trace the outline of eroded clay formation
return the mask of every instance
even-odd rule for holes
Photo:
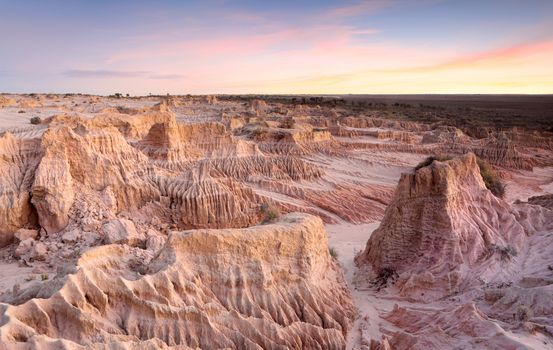
[[[435,161],[428,166],[402,175],[393,198],[378,229],[373,232],[364,251],[355,259],[360,268],[357,275],[359,286],[368,283],[379,288],[387,287],[398,295],[419,305],[396,306],[382,317],[401,331],[388,331],[378,346],[419,349],[444,347],[451,348],[459,347],[514,348],[526,346],[513,333],[525,332],[538,333],[537,338],[550,337],[553,331],[553,280],[551,276],[551,252],[553,248],[553,211],[546,208],[546,200],[537,199],[528,201],[545,206],[524,203],[512,205],[497,197],[485,187],[474,153],[447,161]]]
[[[206,230],[171,232],[166,243],[156,244],[154,235],[146,238],[146,249],[114,244],[95,248],[82,254],[73,270],[51,282],[63,285],[50,296],[44,289],[36,292],[43,299],[17,300],[21,305],[1,307],[5,319],[0,327],[0,340],[9,347],[25,342],[38,348],[76,348],[80,345],[95,348],[127,346],[144,348],[181,346],[185,348],[313,348],[340,349],[345,346],[345,336],[354,316],[353,306],[337,266],[328,253],[325,233],[321,220],[313,216],[289,214],[277,223],[243,230]]]
[[[51,95],[1,95],[0,115],[6,123],[0,134],[0,348],[17,349],[150,349],[165,348],[332,349],[433,349],[483,346],[501,348],[529,346],[527,342],[552,343],[551,269],[553,218],[548,187],[553,182],[551,133],[525,130],[461,129],[446,125],[390,119],[378,113],[355,114],[346,108],[250,99],[246,101],[214,96],[121,98]],[[475,156],[488,161],[507,184],[507,198],[497,198],[486,189]],[[360,245],[346,237],[346,231],[382,221],[367,243],[368,231]],[[339,256],[328,244],[324,224],[343,230],[344,237],[329,237],[344,247]],[[429,155],[449,155],[450,160],[411,170]],[[358,272],[353,280],[353,254],[357,253]]]

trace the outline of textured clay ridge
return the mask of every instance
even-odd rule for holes
[[[49,298],[32,300],[17,306],[2,306],[4,316],[0,324],[0,340],[9,347],[45,349],[85,347],[103,349],[168,347],[187,348],[312,349],[342,349],[345,345],[345,336],[354,315],[352,304],[336,266],[328,252],[325,232],[321,220],[310,215],[290,214],[277,223],[240,230],[206,230],[173,232],[159,253],[121,245],[107,245],[90,250],[79,259],[74,273],[63,277],[63,286]]]
[[[534,198],[527,203],[511,205],[494,195],[484,186],[474,154],[469,154],[445,162],[436,161],[411,173],[403,174],[390,204],[379,227],[373,232],[363,252],[357,256],[356,261],[360,268],[357,274],[357,283],[386,288],[388,292],[414,304],[395,305],[392,310],[380,316],[396,329],[385,329],[382,341],[373,340],[372,348],[413,349],[469,347],[514,348],[525,346],[517,337],[506,332],[541,334],[546,345],[553,329],[553,281],[550,276],[551,264],[550,252],[553,247],[553,211],[547,208],[549,200],[548,196]]]
[[[356,349],[544,348],[551,344],[553,316],[553,217],[551,194],[553,157],[551,131],[452,125],[421,106],[426,123],[413,122],[408,109],[379,110],[380,104],[365,108],[335,97],[263,98],[228,96],[107,97],[80,95],[0,95],[0,343],[0,349],[214,349]],[[508,188],[503,200],[486,190],[475,156],[488,161]],[[413,171],[414,166],[431,155],[453,156]]]
[[[372,235],[365,250],[357,259],[359,264],[369,264],[375,271],[392,270],[401,275],[404,271],[412,275],[404,282],[402,292],[409,294],[421,284],[427,284],[430,289],[435,287],[447,294],[461,287],[472,275],[470,269],[481,265],[491,258],[493,247],[510,247],[519,250],[526,241],[527,234],[523,225],[517,221],[517,213],[504,201],[496,197],[484,186],[474,154],[468,155],[445,162],[434,161],[430,166],[424,167],[412,173],[403,174],[399,182],[394,198],[386,210],[384,217],[380,226]],[[496,273],[498,261],[480,272],[483,276]],[[426,292],[426,299],[432,295]]]

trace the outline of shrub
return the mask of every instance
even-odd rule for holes
[[[266,203],[264,203],[261,207],[261,212],[262,212],[264,216],[264,220],[263,222],[267,223],[272,222],[276,220],[280,217],[280,212],[278,208],[272,205],[270,205]]]
[[[477,158],[477,163],[479,167],[481,175],[485,184],[486,188],[490,190],[496,197],[503,198],[505,194],[505,186],[500,179],[489,163],[484,160],[480,158]]]
[[[386,267],[379,270],[378,276],[377,278],[381,280],[385,283],[387,283],[390,278],[395,278],[397,275],[396,271],[392,268],[388,267]]]
[[[40,117],[36,116],[30,119],[30,123],[34,125],[37,125],[42,123],[42,119]]]
[[[329,253],[332,257],[333,259],[337,260],[338,258],[338,254],[337,250],[333,247],[329,247]]]
[[[424,167],[428,166],[433,163],[432,162],[436,160],[439,161],[445,161],[450,160],[453,158],[451,156],[447,155],[439,155],[435,156],[430,156],[421,162],[415,167],[415,171],[416,171]]]
[[[382,287],[385,287],[388,283],[388,281],[392,281],[396,279],[398,276],[397,272],[393,268],[389,267],[383,267],[378,271],[378,275],[372,283],[372,285],[376,287],[379,291]]]
[[[533,313],[531,309],[528,307],[524,305],[520,305],[517,307],[516,314],[516,319],[522,322],[526,322],[527,321],[531,318],[533,317]]]
[[[493,245],[490,245],[489,250],[492,254],[497,254],[501,257],[501,261],[509,261],[514,257],[518,255],[517,250],[513,247],[508,245],[503,247],[495,244],[491,244]]]
[[[295,121],[294,119],[290,117],[291,118],[287,118],[282,121],[279,126],[281,128],[289,129],[293,129],[295,126]]]
[[[49,275],[47,274],[42,274],[41,276],[41,280],[44,281],[45,281],[49,279]]]

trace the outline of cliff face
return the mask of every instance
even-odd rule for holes
[[[386,211],[380,227],[374,232],[368,242],[365,250],[357,259],[358,264],[368,264],[376,275],[388,270],[402,276],[403,290],[407,295],[425,285],[438,294],[451,292],[457,290],[472,277],[471,268],[482,268],[481,272],[484,276],[495,273],[500,261],[495,255],[501,252],[518,251],[523,245],[527,237],[524,226],[517,221],[517,212],[502,200],[496,197],[484,186],[474,154],[470,154],[445,162],[437,161],[412,173],[403,174],[399,182],[393,199]]]
[[[326,235],[320,218],[301,214],[290,214],[277,223],[240,230],[205,230],[173,232],[159,252],[120,245],[107,245],[90,250],[79,259],[75,273],[66,276],[59,290],[46,299],[33,299],[17,306],[2,305],[4,317],[0,323],[0,342],[13,347],[27,343],[29,348],[53,349],[61,344],[68,349],[80,346],[102,349],[156,347],[202,348],[301,349],[344,349],[345,336],[354,316],[352,303],[336,265],[329,254]]]
[[[57,143],[45,146],[45,153],[41,160],[36,173],[32,189],[32,201],[38,213],[39,223],[47,232],[57,232],[66,227],[69,220],[69,211],[73,203],[75,195],[73,187],[73,182],[65,144],[61,143]],[[47,136],[43,141],[48,143],[49,141]]]
[[[14,232],[18,229],[29,223],[36,223],[36,211],[31,204],[31,189],[34,179],[34,175],[42,155],[40,149],[38,140],[21,140],[17,139],[10,133],[4,133],[0,138],[0,172],[2,175],[0,178],[0,248],[12,242]]]

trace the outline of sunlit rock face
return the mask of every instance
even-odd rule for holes
[[[6,346],[37,348],[77,348],[81,346],[100,349],[125,347],[226,348],[278,349],[283,348],[344,349],[346,335],[355,314],[349,294],[337,266],[329,254],[325,231],[321,219],[305,214],[289,214],[277,223],[244,229],[183,231],[171,233],[159,252],[123,245],[108,245],[92,249],[81,256],[74,273],[64,277],[62,286],[47,299],[32,299],[17,306],[3,305],[1,310],[5,317],[0,326],[0,339]]]

